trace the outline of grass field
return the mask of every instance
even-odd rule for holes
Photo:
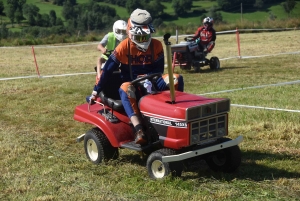
[[[203,161],[185,169],[181,178],[170,178],[154,181],[149,178],[145,167],[146,159],[141,159],[138,153],[121,148],[119,159],[98,166],[94,165],[86,159],[82,143],[75,143],[75,138],[90,129],[90,125],[73,121],[73,113],[75,106],[84,103],[85,97],[91,93],[94,82],[94,74],[62,77],[19,79],[0,82],[0,200],[41,200],[45,201],[64,200],[184,200],[300,200],[300,112],[293,112],[231,107],[229,119],[229,131],[231,139],[243,134],[244,140],[240,146],[242,153],[242,163],[238,171],[233,174],[227,174],[212,172]],[[232,104],[258,106],[299,111],[300,84],[274,86],[269,84],[299,81],[300,73],[300,54],[279,54],[300,51],[300,32],[296,31],[249,34],[241,34],[241,56],[275,55],[249,59],[237,59],[221,60],[221,70],[212,72],[206,66],[199,74],[192,71],[183,71],[176,67],[175,72],[183,74],[185,81],[185,91],[196,94],[202,94],[232,89],[244,89],[231,92],[206,95],[210,97],[229,97]],[[73,46],[56,47],[34,46],[41,76],[59,74],[92,72],[97,55],[96,43]],[[0,78],[32,75],[36,75],[34,61],[30,47],[13,47],[11,48],[0,48]],[[217,56],[221,59],[238,55],[235,35],[227,35],[218,35],[216,46],[210,56]],[[246,87],[268,85],[261,88],[248,89]]]

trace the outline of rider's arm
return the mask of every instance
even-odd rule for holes
[[[111,77],[112,73],[118,69],[120,62],[118,62],[118,60],[112,58],[114,57],[113,55],[109,57],[104,66],[101,76],[100,80],[96,86],[95,85],[94,91],[97,91],[97,95],[98,94],[101,92],[107,81]]]
[[[102,54],[105,54],[107,50],[106,49],[100,42],[97,47],[98,50],[102,52]]]
[[[200,32],[201,34],[202,27],[199,27],[196,31],[193,37],[192,36],[192,40],[195,40],[200,37]]]
[[[104,54],[105,54],[107,50],[105,47],[107,45],[108,41],[108,34],[106,34],[100,42],[97,47],[97,50],[101,51],[103,55]]]
[[[216,33],[214,29],[212,29],[212,37],[211,41],[215,41],[216,39]]]

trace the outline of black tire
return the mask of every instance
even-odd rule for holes
[[[180,69],[185,70],[190,70],[192,65],[191,62],[186,62],[186,65],[180,65]]]
[[[171,173],[173,177],[180,177],[182,173],[183,169],[183,164],[181,161],[171,162],[170,163],[166,162],[162,162],[162,156],[167,156],[176,154],[177,153],[173,150],[169,149],[160,149],[150,154],[147,160],[147,168],[150,178],[155,179],[161,179],[167,176]]]
[[[106,162],[107,161],[113,159],[117,159],[119,155],[118,148],[113,147],[103,132],[97,128],[93,128],[87,132],[84,138],[84,147],[87,158],[95,164],[99,164],[104,161]]]
[[[237,170],[241,163],[241,153],[240,149],[237,145],[228,148],[217,151],[209,155],[206,159],[206,161],[209,167],[214,171],[219,171],[227,173],[231,173]],[[224,142],[232,140],[227,138],[223,138],[219,140],[221,141],[219,142]]]
[[[209,64],[211,70],[215,70],[220,69],[220,62],[218,58],[219,57],[211,57],[209,63]]]
[[[194,69],[194,72],[198,73],[200,70],[200,64],[197,62],[196,61],[193,65]]]

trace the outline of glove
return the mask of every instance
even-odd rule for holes
[[[152,89],[152,85],[151,80],[150,82],[147,78],[144,83],[144,88],[146,88],[148,93],[151,93],[152,92],[151,87]]]
[[[87,96],[86,99],[87,102],[91,105],[95,104],[95,102],[98,96],[97,95],[97,91],[93,91],[91,95],[92,96]]]
[[[199,39],[201,38],[198,38],[194,41],[198,44],[199,44],[201,40]]]

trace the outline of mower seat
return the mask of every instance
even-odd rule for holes
[[[120,112],[124,110],[119,93],[119,89],[121,85],[123,82],[120,76],[120,71],[114,71],[111,78],[108,81],[103,89],[100,93],[99,95],[102,103],[112,108],[115,110]]]

